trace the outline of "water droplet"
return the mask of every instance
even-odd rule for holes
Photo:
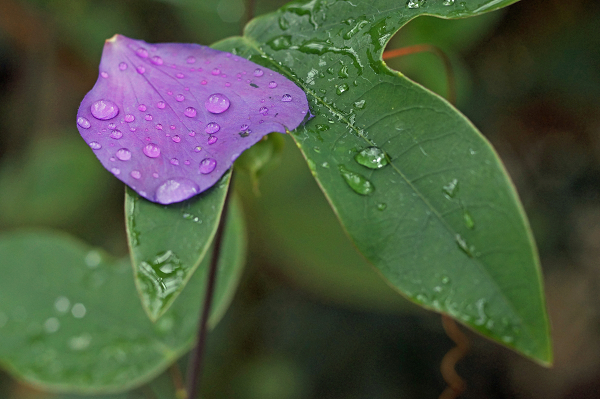
[[[206,109],[210,112],[214,114],[219,114],[225,112],[230,106],[230,102],[228,98],[224,94],[218,93],[214,93],[206,100],[205,105]]]
[[[450,6],[454,4],[455,0],[444,0],[442,4],[445,6]]]
[[[85,306],[81,303],[75,303],[72,308],[71,311],[72,315],[76,318],[83,318],[85,315],[87,311]]]
[[[109,100],[98,100],[91,105],[91,112],[93,116],[97,119],[102,120],[108,120],[113,118],[117,116],[119,112],[118,106],[113,102]]]
[[[195,117],[197,114],[197,112],[195,108],[193,107],[187,107],[184,112],[184,115],[191,118]]]
[[[249,126],[248,124],[245,124],[241,125],[240,129],[242,130],[246,130],[250,127]]]
[[[110,171],[115,175],[119,175],[121,173],[120,169],[116,168],[112,168]]]
[[[87,253],[85,258],[84,261],[87,267],[92,268],[92,269],[98,267],[101,261],[102,261],[102,257],[100,253],[96,250],[92,250]]]
[[[89,129],[91,125],[88,119],[83,117],[78,117],[77,119],[77,123],[81,128],[85,129]]]
[[[382,211],[386,209],[387,208],[387,204],[383,203],[379,203],[377,206],[377,209],[380,211]]]
[[[143,149],[143,153],[147,156],[151,158],[156,158],[161,155],[160,154],[160,149],[157,144],[152,143],[148,143]]]
[[[177,73],[176,76],[178,79],[183,79],[185,76],[181,73]]]
[[[265,115],[268,113],[268,108],[263,106],[259,109],[259,113],[264,116]]]
[[[91,342],[92,338],[90,334],[85,333],[78,336],[75,336],[69,339],[69,344],[68,342],[69,347],[73,350],[79,351],[80,350],[84,350],[89,347],[89,346]]]
[[[356,162],[368,168],[373,169],[378,169],[382,168],[388,164],[388,160],[384,151],[377,147],[368,147],[359,152],[355,157]]]
[[[163,101],[159,101],[157,104],[157,108],[162,109],[164,109],[166,107],[166,103]]]
[[[362,100],[354,102],[354,106],[358,109],[364,109],[365,105],[365,100]]]
[[[67,313],[70,307],[70,303],[69,299],[64,296],[59,296],[55,301],[54,306],[56,310],[60,313]]]
[[[453,180],[443,187],[442,189],[445,194],[448,198],[454,198],[458,191],[458,181],[457,179],[453,179]]]
[[[424,4],[425,0],[409,0],[407,4],[407,8],[414,9],[420,8],[423,4]]]
[[[171,164],[177,166],[179,165],[179,160],[176,158],[172,158],[170,161]]]
[[[277,87],[277,83],[275,81],[271,81],[270,83],[269,81],[268,87],[272,89]]]
[[[176,135],[172,137],[172,141],[176,143],[179,143],[181,140],[180,136]]]
[[[52,317],[47,319],[44,323],[44,330],[48,333],[53,333],[58,331],[60,327],[60,322],[56,317]]]
[[[456,234],[455,239],[456,242],[459,248],[466,254],[470,257],[473,257],[474,248],[473,246],[469,246],[467,242],[460,234]]]
[[[327,125],[323,124],[318,124],[317,125],[316,124],[317,130],[322,131],[326,131],[330,129],[331,128]]]
[[[196,146],[195,148],[194,146],[194,151],[197,152],[197,153],[202,151],[202,147],[200,146]]]
[[[204,174],[208,174],[212,172],[215,168],[217,163],[215,159],[211,158],[206,158],[200,162],[200,173]]]
[[[160,56],[154,56],[151,58],[151,62],[156,65],[163,65],[164,61],[163,60]]]
[[[255,69],[253,74],[254,74],[255,77],[262,77],[264,75],[264,71],[262,69],[258,68],[256,69]]]
[[[282,102],[288,102],[292,101],[292,96],[289,94],[284,94],[281,99]]]
[[[136,69],[136,71],[140,74],[144,74],[146,70],[144,66],[138,66]]]
[[[187,57],[186,61],[188,64],[192,64],[196,62],[196,58],[194,56],[191,56]]]
[[[152,115],[150,114],[146,114],[148,115],[145,115],[144,119],[148,121],[152,121],[153,119]]]
[[[116,156],[119,160],[123,161],[127,161],[131,159],[131,152],[126,148],[121,148],[116,152]]]
[[[205,129],[205,132],[209,134],[213,134],[219,131],[221,126],[214,122],[209,122],[211,123],[208,123]]]
[[[148,51],[144,48],[141,47],[136,50],[136,55],[142,58],[147,58],[148,56]]]
[[[122,71],[126,70],[128,66],[125,62],[121,62],[119,65],[119,69]]]
[[[141,172],[137,170],[133,170],[130,174],[132,178],[136,179],[140,179],[141,177]]]
[[[162,130],[163,128],[162,124],[156,124],[155,128],[158,130]]]
[[[198,193],[199,191],[199,186],[192,181],[184,178],[177,178],[173,179],[170,179],[166,181],[158,187],[155,197],[157,202],[164,204],[168,204],[182,201]]]
[[[221,72],[219,68],[214,68],[211,73],[216,76],[220,74]]]
[[[475,225],[475,223],[470,213],[465,209],[464,211],[463,209],[463,217],[465,224],[468,229],[474,229]]]
[[[106,78],[110,77],[109,76],[109,74],[108,73],[103,71],[103,72],[100,73],[101,77]]]
[[[176,97],[176,101],[181,102],[185,100],[185,97],[181,94],[177,94]]]
[[[343,93],[348,91],[349,89],[349,87],[346,83],[338,85],[337,90],[336,88],[336,93],[339,95],[343,94]]]
[[[130,123],[134,121],[135,120],[135,116],[131,114],[127,114],[124,118],[125,122]]]
[[[208,140],[208,144],[211,145],[217,142],[218,138],[215,136],[210,136]]]
[[[194,131],[190,131],[188,134],[189,136],[194,137],[196,134],[196,132]]]
[[[138,107],[138,110],[142,112],[145,112],[147,109],[146,105],[142,104],[141,103]]]
[[[346,66],[342,66],[342,67],[338,73],[338,75],[339,77],[344,79],[349,77],[348,72],[348,67]]]
[[[92,148],[94,150],[98,150],[102,148],[102,145],[100,143],[93,141],[89,143],[90,148]]]
[[[363,195],[368,195],[372,194],[375,190],[373,185],[367,178],[360,174],[353,172],[349,170],[343,165],[339,165],[338,168],[342,176],[351,189],[357,193]]]

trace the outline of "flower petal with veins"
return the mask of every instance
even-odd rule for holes
[[[301,89],[282,75],[235,55],[195,44],[166,43],[152,44],[116,35],[105,43],[96,84],[83,100],[77,114],[77,124],[80,133],[106,169],[148,200],[164,204],[183,201],[211,187],[231,166],[238,156],[268,133],[275,132],[285,133],[298,127],[309,113],[307,98]]]

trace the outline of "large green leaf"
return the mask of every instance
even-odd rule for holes
[[[440,0],[375,0],[366,2],[313,0],[291,3],[277,12],[256,19],[247,26],[244,36],[217,43],[219,49],[232,51],[285,74],[305,90],[315,117],[303,127],[292,133],[312,172],[356,247],[399,292],[420,305],[452,316],[480,333],[543,363],[551,362],[550,340],[538,256],[524,212],[508,176],[492,147],[468,120],[443,99],[388,68],[381,60],[382,51],[389,39],[401,26],[420,14],[450,18],[471,16],[507,5],[515,1],[489,0],[446,1]],[[360,163],[354,158],[372,146],[369,157],[378,159]]]
[[[145,200],[132,190],[128,188],[126,192],[125,209],[129,245],[136,284],[143,306],[151,320],[156,320],[166,311],[183,289],[200,263],[204,258],[216,232],[219,222],[230,181],[231,173],[227,173],[211,190],[186,201],[166,206]]]
[[[155,377],[192,346],[197,328],[200,307],[203,302],[209,255],[203,262],[178,301],[154,324],[148,319],[136,297],[129,259],[117,261],[68,237],[45,232],[20,232],[0,236],[0,264],[3,274],[0,284],[0,364],[14,376],[47,390],[87,393],[123,391],[143,383]],[[214,326],[229,304],[239,280],[245,255],[245,232],[239,206],[231,206],[225,235],[210,323]]]

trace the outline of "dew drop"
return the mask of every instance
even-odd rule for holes
[[[385,203],[380,203],[377,205],[377,209],[380,211],[382,211],[386,209],[387,208],[387,204]]]
[[[202,151],[202,147],[200,146],[196,146],[195,148],[194,146],[194,151],[197,152],[197,153]]]
[[[157,130],[162,130],[163,128],[162,124],[156,124],[156,126],[155,126]]]
[[[132,178],[136,179],[136,180],[141,178],[141,172],[137,170],[133,170],[130,174]]]
[[[208,174],[212,172],[215,168],[217,163],[215,159],[211,158],[206,158],[200,162],[200,173],[204,174]]]
[[[160,56],[154,56],[151,58],[151,62],[156,65],[163,65],[164,61],[163,60]]]
[[[185,97],[181,94],[177,94],[176,97],[176,101],[181,102],[185,100]]]
[[[208,140],[208,144],[211,145],[217,142],[218,138],[215,136],[210,136]]]
[[[177,166],[179,165],[179,160],[176,158],[172,158],[170,161],[171,164]]]
[[[242,130],[246,130],[250,127],[249,126],[248,124],[245,124],[241,125],[240,129]]]
[[[119,175],[121,171],[119,170],[121,169],[116,168],[112,168],[111,171],[114,175]]]
[[[475,223],[471,214],[465,209],[464,211],[463,209],[463,219],[467,228],[472,230],[475,226]]]
[[[125,122],[130,123],[134,121],[135,119],[134,115],[130,114],[127,114],[124,118]]]
[[[176,178],[167,180],[157,188],[155,196],[156,201],[163,204],[168,204],[182,201],[198,193],[199,189],[198,185],[192,181],[184,178]]]
[[[109,123],[108,128],[112,130],[116,129],[116,124],[114,123]]]
[[[209,122],[211,123],[208,123],[205,129],[205,132],[209,134],[213,134],[219,131],[221,126],[214,122]]]
[[[193,56],[189,56],[186,60],[186,61],[188,64],[192,64],[196,62],[196,58]]]
[[[172,141],[176,143],[179,143],[181,140],[180,136],[176,135],[172,137]]]
[[[459,234],[456,234],[455,239],[456,242],[459,248],[466,254],[470,257],[473,257],[474,247],[469,245],[465,239]]]
[[[119,130],[113,130],[110,134],[109,136],[114,139],[118,140],[119,139],[123,136],[122,132]]]
[[[152,121],[153,119],[152,115],[150,114],[146,114],[148,115],[145,115],[144,119],[148,121]]]
[[[214,68],[211,73],[216,76],[220,74],[221,72],[219,68]]]
[[[113,102],[109,100],[98,100],[92,104],[90,109],[92,114],[96,119],[103,120],[108,120],[113,118],[117,116],[119,112],[118,106]]]
[[[191,118],[195,117],[197,114],[197,112],[195,108],[193,107],[187,107],[184,112],[184,115]]]
[[[219,114],[225,112],[230,106],[230,100],[223,94],[219,93],[215,93],[210,95],[206,101],[205,104],[206,109],[211,113],[215,114]]]
[[[268,113],[268,108],[263,106],[259,109],[259,113],[264,116],[265,115]]]
[[[406,6],[410,9],[415,9],[419,8],[423,5],[424,1],[425,0],[409,0]]]
[[[161,155],[160,154],[160,149],[157,144],[152,143],[148,143],[143,149],[143,153],[147,156],[151,158],[156,158]]]
[[[100,143],[93,141],[89,143],[89,146],[94,150],[98,150],[102,148],[102,145]]]
[[[126,148],[121,148],[116,152],[116,156],[119,160],[123,161],[127,161],[131,159],[131,152]]]
[[[181,73],[177,73],[176,76],[178,79],[183,79],[185,76]]]
[[[367,178],[360,174],[353,172],[349,170],[343,165],[339,165],[338,168],[342,176],[350,188],[357,193],[363,195],[368,195],[372,194],[375,190],[373,185]]]
[[[88,119],[83,117],[78,117],[77,119],[77,123],[81,128],[85,129],[89,129],[91,126],[91,125]]]
[[[125,62],[121,62],[119,65],[119,69],[122,71],[126,70],[128,66]]]
[[[206,85],[207,83],[207,81],[206,80],[202,80],[201,83],[202,85]]]
[[[362,100],[354,102],[354,106],[358,109],[364,109],[366,101],[365,100]]]
[[[458,181],[457,179],[453,179],[453,180],[443,187],[442,190],[448,198],[454,198],[458,191]]]
[[[194,131],[190,131],[188,134],[189,136],[194,137],[196,134],[196,132]]]
[[[264,75],[264,71],[262,69],[258,68],[256,69],[255,69],[253,74],[254,74],[255,77],[260,77]]]
[[[145,112],[147,109],[146,105],[142,104],[141,103],[138,107],[138,110],[142,112]]]
[[[103,71],[103,72],[100,73],[100,74],[103,78],[107,78],[109,77],[108,73]]]
[[[339,96],[340,95],[348,91],[349,90],[349,86],[346,84],[344,83],[337,86],[336,92]]]
[[[358,153],[355,157],[356,162],[365,167],[372,169],[378,169],[382,168],[388,164],[388,160],[386,156],[385,152],[378,147],[373,146],[364,149]]]
[[[445,6],[450,6],[454,4],[455,2],[455,0],[444,0],[442,4]]]
[[[147,58],[148,56],[148,52],[145,48],[141,47],[136,50],[136,55],[142,58]]]
[[[277,83],[274,81],[272,81],[268,83],[268,87],[272,89],[277,87]]]
[[[281,99],[282,102],[288,102],[292,101],[292,96],[289,94],[284,94]]]
[[[166,103],[163,101],[159,101],[157,104],[157,108],[162,109],[164,109],[166,107]]]
[[[144,74],[146,70],[144,66],[138,66],[136,69],[139,74]]]

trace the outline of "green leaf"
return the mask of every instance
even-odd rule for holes
[[[230,181],[231,173],[226,173],[220,181],[211,189],[186,201],[166,206],[145,200],[132,190],[127,187],[125,203],[126,222],[130,251],[136,284],[143,306],[151,320],[155,321],[168,309],[183,289],[200,263],[204,258],[216,232]]]
[[[206,257],[178,301],[154,324],[149,321],[136,297],[129,259],[118,261],[67,236],[46,232],[19,232],[0,236],[0,258],[2,262],[3,277],[0,282],[0,364],[15,377],[47,390],[80,393],[118,392],[140,385],[154,378],[191,347],[195,339],[200,308],[204,297],[206,274],[210,257]],[[214,326],[225,311],[238,284],[245,255],[245,231],[239,206],[234,202],[231,207],[224,239],[210,324]]]
[[[424,307],[448,314],[480,333],[545,364],[553,361],[538,256],[526,217],[506,171],[491,146],[468,120],[443,99],[388,68],[381,60],[381,54],[390,37],[403,25],[420,14],[450,18],[471,16],[510,4],[515,1],[481,0],[459,1],[413,0],[377,0],[365,2],[311,0],[291,3],[277,12],[256,19],[247,26],[244,37],[218,42],[218,48],[235,52],[287,75],[306,91],[315,118],[292,133],[310,168],[345,229],[357,248],[399,292]],[[388,164],[378,168],[379,162],[356,162],[357,155],[371,147],[382,149]]]

